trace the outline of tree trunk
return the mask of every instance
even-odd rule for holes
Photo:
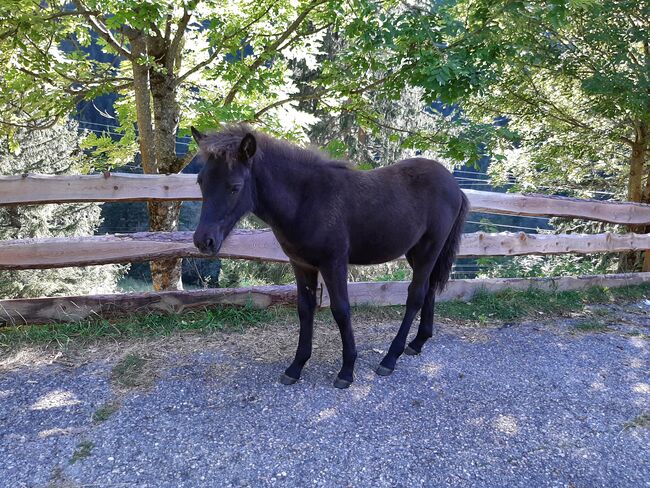
[[[627,199],[632,202],[643,202],[647,193],[649,182],[646,182],[646,187],[644,192],[643,180],[648,141],[648,130],[645,122],[637,121],[635,124],[635,138],[631,145],[630,168]],[[641,254],[637,252],[628,252],[621,254],[619,265],[619,270],[623,272],[635,271],[641,264]],[[628,226],[629,232],[643,233],[647,232],[646,226]],[[650,252],[645,252],[645,257],[643,260],[643,271],[647,270],[646,265],[650,270]]]
[[[641,133],[642,137],[639,146],[639,154],[638,158],[642,160],[644,168],[645,166],[645,162],[650,144],[650,132],[646,124],[643,124]],[[646,183],[641,200],[643,203],[650,204],[650,169],[649,167],[646,176]],[[650,271],[650,250],[646,250],[644,253],[644,257],[642,267],[642,272]],[[642,232],[650,233],[650,226],[645,226]]]
[[[141,35],[130,38],[133,58],[132,67],[134,82],[133,81],[135,99],[139,146],[141,157],[141,162],[144,173],[149,174],[157,173],[156,168],[156,163],[154,151],[154,139],[149,86],[149,67],[136,61],[147,54],[146,42]]]
[[[175,142],[179,111],[175,89],[164,83],[165,77],[147,65],[137,63],[137,59],[141,56],[150,54],[146,37],[140,33],[130,38],[134,60],[133,65],[134,87],[141,159],[144,173],[149,174],[178,172],[176,161]],[[178,258],[150,262],[153,286],[155,291],[182,289],[181,272],[181,262]],[[172,231],[177,229],[180,207],[180,203],[172,202],[151,201],[148,203],[149,225],[151,231]],[[152,115],[152,99],[153,101],[153,120]]]
[[[154,135],[154,145],[158,172],[168,174],[178,173],[182,168],[180,161],[176,154],[176,137],[178,128],[180,108],[178,104],[175,79],[173,72],[164,73],[158,70],[150,70],[150,82],[153,105],[153,114],[155,130]],[[166,259],[150,263],[154,290],[182,290],[182,259]],[[181,202],[172,202],[150,201],[149,207],[150,231],[172,231],[178,228]]]
[[[166,260],[151,261],[150,266],[152,277],[153,287],[155,291],[173,290],[182,290],[182,259],[164,259]],[[150,226],[150,230],[155,231],[172,231],[177,229],[180,210],[180,203],[176,202],[171,202],[151,201],[148,205]]]

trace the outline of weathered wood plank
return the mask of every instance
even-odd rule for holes
[[[650,205],[625,202],[604,201],[532,194],[509,194],[466,189],[462,191],[468,196],[473,212],[481,212],[527,216],[549,216],[573,218],[623,224],[645,224],[650,223]]]
[[[25,299],[0,300],[0,325],[16,325],[32,323],[67,322],[79,321],[92,316],[110,317],[123,316],[136,313],[181,313],[189,310],[200,309],[217,305],[242,305],[251,304],[256,307],[263,308],[273,305],[295,303],[295,285],[267,286],[243,288],[228,288],[150,293],[139,293],[100,295],[94,295]]]
[[[81,320],[92,316],[113,317],[139,313],[176,313],[218,305],[243,305],[250,303],[258,307],[266,307],[277,304],[295,304],[295,285],[230,289],[207,289],[203,290],[63,297],[28,299],[0,300],[0,325],[16,325],[34,323],[65,322]],[[508,289],[525,290],[530,288],[544,290],[575,290],[594,286],[617,287],[650,282],[650,273],[633,273],[575,277],[520,279],[450,280],[447,289],[436,299],[440,301],[453,300],[470,300],[479,289],[494,292]],[[358,282],[348,284],[351,304],[394,305],[404,305],[409,282]],[[318,294],[320,307],[329,306],[329,297],[326,289],[321,289]]]
[[[173,175],[141,175],[114,173],[100,175],[79,175],[63,176],[41,175],[7,176],[0,177],[0,205],[74,202],[81,201],[133,201],[153,199],[170,200],[201,200],[201,195],[194,175],[177,174]],[[470,201],[473,211],[482,212],[534,216],[558,216],[578,218],[624,224],[650,224],[650,205],[622,202],[608,202],[536,195],[507,194],[474,190],[464,190]]]
[[[0,269],[29,269],[134,262],[173,257],[205,257],[193,245],[191,232],[175,232],[165,233],[143,232],[138,233],[69,238],[29,239],[0,241]],[[567,235],[498,233],[492,234],[479,232],[464,235],[459,253],[459,257],[509,255],[613,252],[650,249],[650,234],[613,234],[609,233],[590,235],[575,234]],[[258,230],[235,230],[225,241],[218,255],[224,258],[238,258],[265,261],[289,262],[270,229]]]
[[[593,275],[574,277],[544,278],[506,278],[484,279],[466,279],[450,280],[445,290],[437,297],[435,301],[462,300],[470,300],[480,289],[489,292],[496,292],[510,289],[522,291],[530,288],[549,291],[556,290],[564,291],[582,289],[595,286],[610,287],[617,287],[641,284],[650,281],[650,273],[631,273],[627,274]],[[407,291],[409,282],[363,282],[349,283],[348,288],[350,303],[354,305],[373,305],[377,306],[402,305],[406,303]],[[320,306],[328,306],[330,302],[326,287],[321,292]]]
[[[633,233],[621,234],[608,233],[596,234],[533,234],[504,232],[500,233],[489,233],[477,232],[463,235],[459,252],[460,257],[496,256],[575,253],[584,254],[600,252],[614,252],[650,249],[650,234],[637,234]]]
[[[11,176],[0,176],[0,205],[15,204],[30,204],[80,202],[123,201],[142,201],[151,199],[168,200],[201,200],[200,190],[196,182],[196,175],[177,174],[169,175],[151,175],[120,173],[105,173],[93,175],[52,175],[30,174]]]
[[[28,239],[0,241],[0,269],[35,269],[94,265],[101,264],[135,262],[174,257],[210,257],[200,253],[193,243],[192,232],[141,232],[130,234],[102,235],[89,237]],[[270,261],[289,262],[270,230],[234,230],[224,242],[218,257]]]

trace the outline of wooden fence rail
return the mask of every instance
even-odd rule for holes
[[[195,248],[192,241],[192,232],[144,232],[138,233],[69,238],[23,239],[0,241],[0,269],[37,269],[144,261],[172,257],[206,257]],[[479,233],[464,234],[458,257],[504,256],[535,254],[592,253],[650,249],[650,234],[615,234],[609,233],[590,235],[576,234]],[[271,231],[266,230],[234,230],[224,243],[218,257],[248,259],[262,261],[289,262]]]
[[[167,200],[200,200],[201,198],[195,175],[140,175],[113,173],[100,175],[84,175],[62,176],[38,175],[8,176],[0,177],[0,205],[57,203],[91,201],[138,201],[154,199]],[[621,202],[609,202],[537,195],[507,194],[474,190],[464,190],[470,201],[473,211],[528,216],[554,216],[586,219],[621,224],[650,224],[650,205]]]
[[[99,314],[105,316],[143,312],[177,312],[219,304],[242,304],[251,302],[258,307],[295,302],[295,285],[230,289],[213,289],[190,291],[6,300],[0,300],[0,325],[78,320]],[[25,239],[0,241],[0,269],[32,269],[142,261],[171,257],[205,257],[192,245],[192,232],[138,233],[69,238]],[[0,177],[0,205],[12,205],[99,201],[201,200],[195,175],[140,175],[108,174],[81,176],[57,176],[31,175]],[[612,252],[650,249],[650,234],[603,234],[589,235],[561,234],[487,233],[464,234],[459,256],[466,257],[510,255]],[[650,205],[531,195],[505,194],[464,189],[473,211],[528,216],[554,216],[592,220],[628,225],[650,225]],[[638,284],[650,281],[650,272],[620,275],[603,275],[546,279],[504,279],[452,280],[438,300],[469,299],[479,290],[498,291],[508,288],[575,289],[598,285],[611,287]],[[272,233],[268,230],[239,230],[232,233],[222,246],[219,257],[284,262],[288,260]],[[349,283],[350,302],[354,304],[393,305],[405,303],[408,282]],[[329,305],[327,290],[321,289],[318,295],[319,306]]]
[[[33,323],[66,322],[95,317],[122,316],[137,313],[177,313],[218,305],[242,305],[250,303],[257,307],[266,307],[277,304],[295,304],[295,285],[283,285],[232,289],[222,288],[187,291],[175,291],[152,293],[138,293],[26,299],[0,300],[0,325],[17,325]],[[437,301],[457,300],[469,300],[480,290],[496,292],[508,289],[525,290],[529,289],[550,290],[574,290],[593,286],[616,287],[640,284],[650,280],[650,273],[634,273],[574,277],[522,279],[516,278],[474,280],[463,279],[451,280],[444,292],[437,297]],[[398,305],[405,304],[408,282],[357,282],[348,284],[350,303],[354,305]],[[329,299],[326,289],[321,288],[317,294],[319,307],[329,306]]]

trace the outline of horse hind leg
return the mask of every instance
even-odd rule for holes
[[[404,352],[409,355],[415,355],[420,353],[424,344],[433,335],[433,324],[436,293],[443,290],[449,278],[452,268],[454,260],[458,251],[465,219],[469,206],[468,201],[463,197],[459,213],[445,242],[443,247],[437,257],[428,281],[427,287],[427,291],[421,311],[421,319],[417,334],[413,341],[407,346]]]
[[[409,331],[417,312],[421,310],[424,305],[429,287],[429,281],[438,257],[445,243],[428,239],[419,242],[408,254],[408,259],[413,269],[413,278],[409,286],[406,307],[406,311],[398,332],[385,356],[376,371],[378,375],[386,376],[392,373],[395,367],[397,359],[404,352]]]
[[[431,338],[433,334],[434,311],[435,305],[435,286],[431,286],[431,278],[430,278],[427,291],[421,311],[421,316],[417,334],[415,338],[407,345],[404,351],[404,354],[411,355],[416,355],[420,354],[423,346],[429,338]]]

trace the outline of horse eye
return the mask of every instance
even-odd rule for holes
[[[234,185],[230,187],[230,192],[231,194],[235,194],[239,192],[241,188],[241,186],[239,185]]]

